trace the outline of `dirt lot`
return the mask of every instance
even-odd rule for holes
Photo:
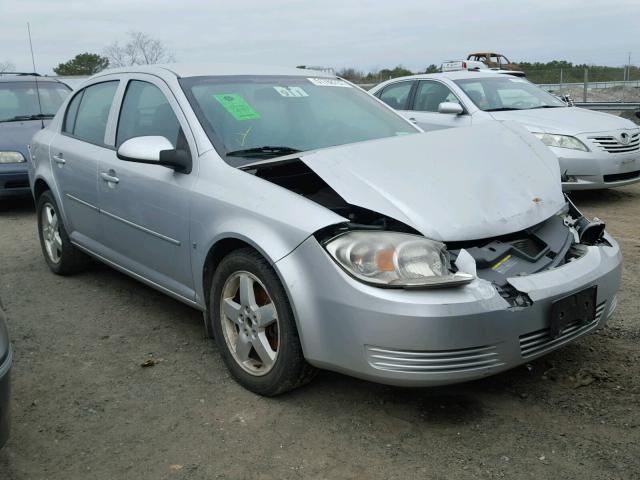
[[[202,337],[201,314],[100,264],[84,274],[66,279],[50,274],[40,254],[32,205],[14,201],[0,210],[0,294],[8,311],[15,350],[12,439],[0,453],[0,480],[67,479],[283,479],[287,478],[340,479],[462,479],[483,478],[640,479],[640,234],[640,186],[573,195],[576,202],[587,213],[607,220],[609,231],[619,239],[626,259],[619,308],[606,329],[531,364],[485,380],[444,388],[410,390],[377,385],[323,371],[310,386],[277,399],[263,399],[240,388],[227,374],[213,344]],[[159,363],[144,369],[140,364],[151,358]]]

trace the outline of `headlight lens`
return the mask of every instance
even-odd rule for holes
[[[586,145],[576,138],[572,136],[553,134],[538,132],[531,132],[546,145],[551,147],[555,147],[579,150],[582,151],[589,151]]]
[[[332,257],[349,273],[361,281],[379,286],[394,287],[413,287],[418,288],[452,286],[471,282],[475,277],[466,273],[451,273],[449,257],[444,244],[415,235],[392,232],[353,231],[339,236],[328,242],[325,247]]]
[[[0,164],[20,163],[24,163],[26,161],[25,158],[21,153],[12,151],[0,151]]]

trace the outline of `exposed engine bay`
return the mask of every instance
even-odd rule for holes
[[[498,237],[460,242],[446,242],[453,271],[466,271],[492,283],[502,295],[515,306],[525,306],[531,302],[520,295],[506,280],[511,277],[527,275],[561,266],[582,256],[586,246],[607,243],[603,236],[605,224],[598,220],[588,221],[567,198],[566,208],[544,221],[525,230]],[[305,197],[348,219],[345,223],[330,226],[317,232],[314,236],[322,241],[349,230],[369,230],[394,231],[422,235],[413,228],[392,218],[367,209],[349,204],[307,165],[295,159],[249,165],[243,169],[250,173]]]

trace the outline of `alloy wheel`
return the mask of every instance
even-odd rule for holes
[[[238,271],[228,277],[222,289],[220,304],[220,317],[222,324],[222,329],[226,344],[234,359],[245,371],[255,376],[261,376],[267,374],[274,366],[277,358],[280,341],[280,332],[276,307],[264,284],[252,273],[245,271]]]
[[[52,263],[59,264],[62,254],[62,241],[60,236],[58,216],[54,207],[50,203],[46,203],[43,207],[41,213],[41,229],[46,252],[47,255]]]

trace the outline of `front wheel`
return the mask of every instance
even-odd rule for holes
[[[273,269],[263,257],[253,250],[248,248],[235,251],[223,259],[214,273],[210,298],[210,318],[217,344],[224,362],[236,380],[244,387],[256,393],[267,396],[274,396],[298,387],[310,381],[316,370],[304,359],[294,318],[286,293]]]
[[[90,260],[88,256],[79,250],[71,243],[64,226],[56,203],[50,191],[46,191],[38,198],[37,207],[38,230],[42,251],[49,268],[55,273],[61,275],[67,275],[76,273],[86,268]]]

